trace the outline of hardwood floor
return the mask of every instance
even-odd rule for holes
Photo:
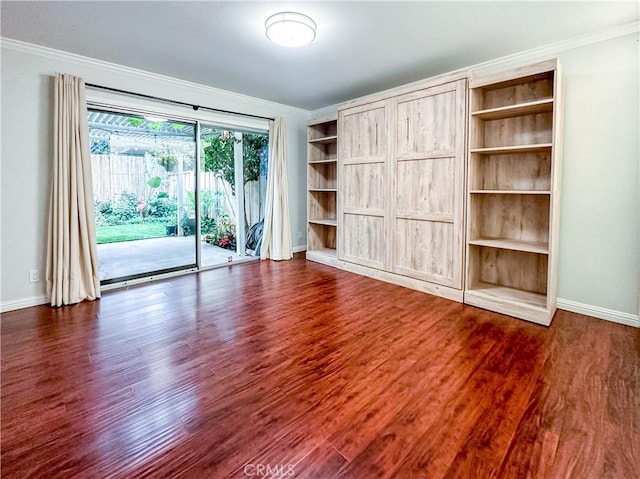
[[[640,330],[559,310],[550,329],[298,259],[289,262],[240,265],[107,293],[101,300],[58,309],[37,307],[4,314],[1,321],[2,386],[1,465],[3,478],[239,478],[256,477],[333,478],[633,478],[640,468]]]

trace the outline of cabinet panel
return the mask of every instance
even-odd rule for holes
[[[454,212],[454,197],[452,193],[455,189],[455,158],[436,158],[434,159],[427,159],[404,161],[398,161],[396,169],[397,192],[396,201],[396,215],[402,215],[427,216],[435,214],[441,215],[452,221]]]
[[[352,212],[373,209],[379,213],[385,209],[386,197],[385,191],[386,177],[385,165],[382,163],[374,163],[372,164],[359,164],[345,165],[343,169],[342,195],[343,201],[343,205],[345,212]]]
[[[345,260],[379,269],[383,269],[385,261],[385,252],[386,248],[385,235],[385,224],[384,217],[380,216],[372,216],[360,214],[351,214],[345,213],[343,217],[343,237],[344,239],[342,251]]]
[[[414,99],[400,100],[397,105],[396,154],[397,158],[411,158],[417,156],[431,156],[437,154],[444,154],[452,157],[456,144],[456,129],[451,126],[455,124],[457,107],[455,89],[440,93],[425,92],[426,96]]]
[[[395,227],[396,236],[394,264],[397,272],[401,274],[447,285],[452,286],[453,266],[454,225],[449,223],[403,219],[397,219]]]
[[[387,149],[386,118],[384,105],[368,110],[351,112],[347,111],[341,118],[342,131],[341,144],[341,159],[343,163],[382,161],[386,161]]]

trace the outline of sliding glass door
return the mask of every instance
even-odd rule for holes
[[[111,283],[196,267],[196,208],[195,199],[196,177],[196,124],[163,118],[91,109],[88,113],[91,149],[93,184],[100,279],[104,283]]]
[[[235,128],[128,113],[91,109],[88,114],[91,145],[92,170],[100,279],[104,285],[181,270],[215,266],[260,256],[266,187],[268,132]]]

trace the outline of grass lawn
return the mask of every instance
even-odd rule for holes
[[[165,225],[162,223],[143,223],[139,224],[131,224],[107,226],[96,226],[97,240],[97,244],[102,244],[127,241],[164,237],[166,233]]]

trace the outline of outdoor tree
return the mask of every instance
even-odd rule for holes
[[[221,134],[213,137],[209,140],[209,145],[204,148],[204,163],[205,171],[209,171],[221,176],[230,186],[235,196],[235,176],[234,145],[240,141],[230,132],[222,132]],[[268,143],[268,138],[266,135],[245,133],[242,137],[243,157],[243,169],[244,177],[243,184],[253,181],[258,181],[260,174],[260,161],[261,155]]]
[[[235,146],[240,140],[231,132],[222,131],[220,135],[216,135],[208,140],[208,144],[204,149],[204,165],[205,171],[211,172],[223,178],[230,186],[234,197],[236,193],[235,172],[235,159],[234,150]],[[242,136],[243,164],[243,185],[249,182],[258,181],[260,176],[261,157],[268,144],[268,135],[245,133]],[[244,217],[245,228],[248,228],[246,210]]]

